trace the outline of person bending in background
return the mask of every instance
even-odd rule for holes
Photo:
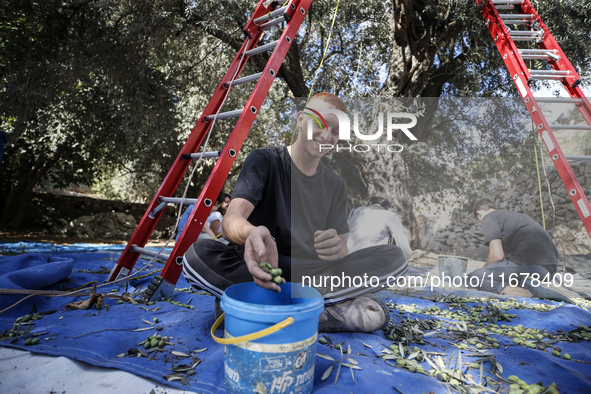
[[[473,286],[479,290],[517,296],[531,297],[533,293],[522,287],[509,285],[509,277],[517,278],[520,285],[524,282],[525,274],[533,275],[538,274],[540,281],[551,279],[557,268],[558,252],[549,234],[533,219],[521,213],[507,210],[496,210],[493,202],[488,199],[481,199],[476,202],[473,209],[474,217],[481,222],[485,243],[489,248],[489,253],[484,267],[470,273],[468,277],[468,284],[472,277],[478,277],[479,286]]]
[[[372,246],[389,244],[398,246],[402,251],[407,260],[412,256],[412,251],[400,219],[394,212],[388,210],[392,202],[390,196],[384,193],[378,192],[370,198],[368,206],[355,208],[351,211],[348,220],[350,231],[347,237],[347,246],[349,253]]]

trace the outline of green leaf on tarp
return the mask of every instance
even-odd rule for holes
[[[333,369],[333,365],[331,365],[323,374],[321,378],[322,381],[326,380],[330,375],[331,374]]]
[[[168,369],[175,372],[185,372],[193,368],[191,365],[187,365],[183,364],[184,365],[177,365],[172,367],[172,369]]]
[[[337,382],[340,375],[340,374],[342,363],[341,364],[340,362],[338,367],[337,372],[334,383],[336,385]]]
[[[328,355],[321,353],[316,353],[316,357],[317,356],[330,361],[336,361],[335,359]]]

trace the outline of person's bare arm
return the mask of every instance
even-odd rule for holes
[[[209,235],[213,238],[215,238],[216,234],[212,231],[207,223],[208,222],[205,222],[202,229],[202,232]]]
[[[503,247],[501,239],[495,239],[489,242],[489,253],[486,262],[484,266],[503,260],[505,256]]]
[[[236,198],[232,200],[224,217],[222,231],[224,238],[238,245],[245,245],[247,239],[251,231],[255,228],[247,219],[254,209],[254,205],[246,199]]]
[[[331,261],[343,258],[349,253],[346,244],[346,234],[337,234],[336,230],[333,229],[315,231],[314,237],[314,246],[318,255],[321,260]]]
[[[211,231],[215,234],[214,237],[218,235],[220,233],[219,229],[220,227],[220,221],[216,219],[217,220],[212,220],[210,226]]]
[[[264,261],[269,263],[274,268],[278,268],[278,253],[275,241],[266,227],[262,226],[257,227],[251,224],[247,219],[254,209],[254,205],[247,200],[240,198],[236,198],[231,201],[224,219],[224,223],[222,230],[224,238],[237,244],[244,245],[245,249],[244,256],[246,264],[256,284],[264,288],[279,292],[281,291],[280,287],[270,280],[273,278],[259,267],[259,263]]]

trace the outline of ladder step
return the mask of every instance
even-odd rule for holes
[[[162,253],[158,253],[158,252],[153,250],[140,247],[136,245],[132,245],[130,249],[132,252],[144,254],[153,257],[160,257],[167,260],[171,256],[168,254]]]
[[[219,157],[222,151],[220,149],[219,151],[215,151],[202,153],[186,153],[182,155],[182,160],[199,159],[201,158],[206,159],[211,158],[215,158]]]
[[[499,5],[494,7],[498,10],[512,10],[517,8],[513,5]]]
[[[518,49],[519,53],[522,54],[539,54],[554,53],[554,55],[557,51],[558,50],[542,49]]]
[[[542,34],[535,36],[515,36],[511,35],[512,40],[515,41],[541,41],[542,39]]]
[[[534,15],[536,14],[500,14],[498,15],[502,18],[500,19],[531,19],[536,16]]]
[[[275,47],[279,42],[279,40],[273,42],[257,47],[245,52],[245,56],[250,56],[263,52],[270,50],[275,48]]]
[[[550,128],[554,130],[554,129],[559,130],[557,129],[577,130],[591,130],[591,125],[561,125],[557,124],[555,125],[550,125]]]
[[[521,5],[523,2],[523,0],[493,0],[492,3],[492,4],[497,5],[504,5],[508,4],[515,5]]]
[[[582,104],[583,100],[582,99],[570,98],[560,98],[546,97],[542,97],[540,98],[536,98],[537,103],[565,103]]]
[[[525,59],[530,59],[534,60],[538,59],[539,60],[549,60],[551,59],[558,60],[560,59],[555,59],[549,55],[547,54],[543,54],[538,55],[522,55],[522,59],[527,60]]]
[[[254,20],[254,24],[258,26],[258,25],[271,19],[277,16],[282,14],[287,8],[287,6],[280,8],[265,15]]]
[[[525,25],[531,22],[528,20],[507,19],[506,19],[502,21],[506,24],[504,25],[517,24],[521,24]]]
[[[207,122],[211,121],[215,119],[220,120],[235,117],[237,117],[241,115],[243,111],[243,109],[238,109],[240,110],[235,110],[217,114],[218,115],[209,115],[204,118],[204,121]]]
[[[181,200],[183,201],[183,205],[187,205],[196,204],[198,200],[197,199],[185,198],[185,199],[170,197],[162,197],[162,196],[158,198],[159,205],[154,208],[148,215],[150,219],[155,219],[157,214],[161,211],[166,208],[169,203],[177,204],[181,204]]]
[[[270,27],[278,25],[285,22],[289,22],[289,17],[285,12],[283,15],[275,19],[269,21],[261,25],[260,24],[260,29],[263,30],[270,28]]]
[[[532,79],[539,80],[561,80],[569,75],[569,71],[555,70],[531,70],[530,72]]]
[[[509,29],[510,36],[513,41],[541,41],[544,33],[542,30],[534,31],[513,31]]]
[[[519,49],[519,53],[520,53],[523,59],[546,59],[544,60],[552,59],[558,61],[561,57],[556,54],[556,50],[532,49]]]
[[[565,155],[565,158],[568,160],[576,160],[587,161],[591,161],[591,156],[585,155]],[[585,191],[585,195],[589,195],[588,191]]]
[[[536,80],[562,80],[566,77],[562,75],[532,75],[531,79]]]
[[[184,198],[184,199],[176,197],[159,197],[158,200],[160,202],[170,203],[175,204],[179,204],[183,203],[183,205],[192,205],[197,203],[198,199],[194,198]]]
[[[536,31],[522,31],[510,30],[510,34],[512,37],[517,36],[527,36],[525,37],[534,36],[539,36],[543,34],[543,32],[542,30]]]
[[[561,76],[565,76],[569,75],[569,71],[557,70],[530,70],[530,74],[533,75],[550,75]]]
[[[259,72],[259,73],[237,79],[231,82],[227,82],[222,85],[226,89],[231,86],[236,86],[250,82],[254,81],[259,79],[263,72]]]

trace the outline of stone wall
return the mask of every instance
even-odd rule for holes
[[[22,227],[38,229],[49,233],[74,236],[80,238],[130,238],[149,205],[143,204],[76,196],[45,193],[35,193],[31,206],[25,217]],[[153,237],[168,237],[176,221],[176,213],[173,207],[166,208],[153,233]]]
[[[582,249],[580,245],[591,245],[582,223],[563,183],[554,166],[547,166],[546,171],[549,183],[541,170],[543,209],[546,224],[546,228],[557,244],[558,239],[567,244],[567,252],[578,254],[588,253],[588,250]],[[537,173],[533,173],[506,177],[500,180],[494,179],[482,194],[482,198],[488,198],[494,201],[497,208],[510,210],[526,214],[542,225],[542,208],[540,204],[539,189]],[[446,253],[451,252],[455,253],[464,251],[485,245],[480,224],[474,217],[471,211],[473,207],[464,207],[464,209],[455,212],[451,224],[443,228],[438,229],[434,237],[434,242],[430,242],[427,246],[428,250]],[[580,161],[571,163],[572,170],[585,191],[591,184],[591,162],[584,162]],[[555,208],[555,219],[550,194]],[[550,183],[550,192],[547,188]]]

